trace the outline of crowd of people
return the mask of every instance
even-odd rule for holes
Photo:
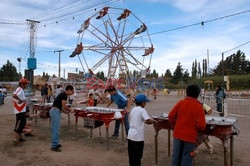
[[[206,127],[205,114],[211,114],[212,110],[209,106],[204,103],[202,103],[198,100],[201,90],[197,85],[189,85],[186,90],[186,97],[178,102],[172,109],[168,115],[169,121],[173,129],[173,153],[172,166],[186,165],[189,166],[193,165],[193,159],[198,150],[198,146],[204,141],[210,153],[212,153],[212,145],[210,144],[208,136],[199,133]],[[122,109],[127,110],[124,119],[125,129],[127,138],[129,162],[130,166],[136,166],[141,165],[141,160],[143,155],[144,141],[144,124],[154,124],[157,126],[158,122],[150,117],[145,109],[146,103],[150,101],[145,94],[136,94],[131,92],[125,93],[121,90],[117,89],[114,85],[108,85],[106,88],[104,93],[109,95],[110,99],[106,106],[109,107],[112,103],[116,104],[118,109]],[[51,122],[51,151],[57,152],[61,152],[60,134],[61,113],[69,114],[70,113],[74,113],[74,110],[67,105],[69,102],[69,97],[73,95],[75,91],[74,87],[71,85],[67,85],[64,90],[61,85],[57,86],[55,95],[53,95],[51,85],[45,84],[42,88],[41,93],[43,102],[51,102],[53,98],[53,103],[49,113]],[[30,135],[33,130],[31,127],[31,123],[25,119],[29,118],[40,115],[39,114],[31,115],[27,106],[27,101],[25,96],[24,89],[28,87],[29,81],[23,77],[19,82],[19,86],[13,94],[14,112],[16,119],[14,131],[14,145],[21,146],[25,140],[21,134]],[[89,89],[86,106],[97,106],[97,102],[102,100],[102,96],[98,89]],[[222,105],[225,93],[220,86],[218,86],[215,94],[217,106],[217,110],[223,117]],[[119,137],[119,129],[121,120],[116,120],[114,132],[111,138],[116,139]],[[157,90],[154,90],[152,94],[154,99],[156,99]],[[3,92],[2,87],[0,92]]]

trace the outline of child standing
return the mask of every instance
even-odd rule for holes
[[[26,124],[23,130],[23,132],[25,135],[26,136],[35,136],[31,133],[33,132],[32,123],[33,125],[32,118],[40,115],[38,114],[40,113],[34,114],[30,114],[29,107],[27,107],[26,110],[26,119],[27,117],[26,122]]]
[[[129,162],[130,166],[140,166],[141,164],[141,159],[143,155],[144,141],[144,123],[149,124],[156,122],[155,120],[151,119],[150,118],[145,108],[146,104],[149,101],[147,97],[143,94],[138,94],[135,98],[135,102],[137,106],[132,109],[129,115],[130,122],[130,126],[127,139],[128,139],[128,148]]]
[[[91,94],[90,92],[87,104],[87,106],[94,106],[94,101],[92,92]]]
[[[173,144],[173,153],[172,166],[181,166],[179,165],[192,166],[193,164],[193,160],[194,152],[198,131],[203,131],[206,125],[205,114],[203,108],[199,101],[197,99],[200,93],[200,88],[196,85],[189,85],[186,90],[187,97],[177,103],[171,111],[168,116],[170,124],[174,127],[173,136],[174,137]]]

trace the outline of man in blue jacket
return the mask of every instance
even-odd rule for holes
[[[116,89],[113,85],[109,85],[106,89],[106,90],[104,91],[109,93],[111,97],[111,101],[108,103],[107,107],[109,107],[114,101],[118,108],[119,109],[126,109],[127,105],[128,105],[128,101],[126,97],[121,91],[117,90]],[[116,120],[115,125],[115,127],[114,134],[110,137],[116,139],[119,137],[119,132],[120,122],[121,122],[120,120]],[[128,119],[128,114],[126,114],[124,119],[126,135],[128,135],[129,126]]]

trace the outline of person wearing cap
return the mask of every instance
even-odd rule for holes
[[[187,97],[184,99],[179,101],[170,112],[168,116],[169,122],[173,128],[173,153],[172,166],[176,166],[180,165],[191,166],[193,165],[193,159],[195,155],[194,149],[195,151],[196,140],[198,132],[204,130],[206,126],[205,115],[203,108],[201,104],[198,99],[200,92],[200,88],[196,85],[189,85],[186,90]]]
[[[128,150],[129,162],[130,166],[140,166],[141,164],[141,159],[143,155],[144,143],[144,123],[147,124],[151,124],[157,121],[155,120],[150,118],[145,108],[146,104],[149,100],[146,95],[142,94],[138,94],[135,98],[135,101],[136,105],[131,111],[129,115],[129,119],[130,125],[127,138],[128,140]]]
[[[119,109],[129,109],[127,108],[128,104],[128,101],[126,97],[121,91],[117,90],[116,89],[113,85],[110,85],[106,88],[105,93],[108,92],[110,94],[111,98],[110,102],[107,105],[108,108],[114,101],[118,108]],[[116,120],[115,125],[114,134],[110,137],[116,139],[119,137],[119,132],[120,122],[121,122],[120,120]],[[128,119],[128,114],[126,114],[124,120],[126,135],[128,135],[129,126]]]
[[[14,113],[16,116],[16,122],[14,130],[14,142],[13,140],[14,145],[19,146],[21,146],[23,141],[25,141],[25,139],[23,139],[21,135],[26,124],[26,108],[27,104],[25,96],[24,89],[28,87],[29,82],[27,79],[23,78],[19,80],[19,86],[13,94],[14,102],[13,100],[14,108]]]

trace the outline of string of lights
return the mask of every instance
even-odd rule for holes
[[[83,5],[78,5],[78,7],[72,10],[66,10],[66,13],[65,11],[56,13],[56,15],[49,15],[49,17],[42,19],[38,20],[41,22],[45,22],[47,21],[59,19],[67,16],[72,15],[72,16],[80,12],[84,12],[86,10],[96,8],[98,6],[103,6],[109,2],[110,2],[110,0],[106,0],[102,2],[98,2],[89,4],[84,4],[84,7],[81,6]],[[116,0],[111,0],[111,2],[114,1]]]
[[[195,26],[200,25],[204,26],[206,22],[207,23],[212,22],[224,19],[231,17],[237,16],[238,15],[245,14],[250,12],[250,8],[249,10],[247,10],[240,12],[224,16],[208,20],[202,21],[200,22],[187,25],[178,27],[165,30],[156,32],[149,34],[152,35],[150,36],[155,35],[168,32],[174,31],[187,28]]]
[[[226,53],[241,47],[249,43],[250,43],[250,41],[248,41],[244,43],[233,48],[223,52],[224,53]]]
[[[17,21],[9,20],[0,20],[0,24],[7,24],[20,25],[26,25],[26,22]]]
[[[67,4],[51,10],[49,11],[47,11],[41,14],[31,18],[36,19],[38,19],[46,16],[49,15],[56,13],[60,10],[60,12],[64,10],[68,10],[68,9],[76,6],[77,5],[82,5],[77,2],[79,2],[82,0],[77,0],[73,2]],[[88,1],[91,1],[89,0],[85,1],[84,2],[84,3]]]
[[[120,1],[121,0],[114,0],[110,1],[107,1],[99,3],[100,4],[93,5],[89,7],[84,9],[80,9],[70,13],[67,13],[63,15],[55,17],[52,17],[45,20],[41,20],[42,23],[47,22],[49,23],[47,23],[40,26],[47,27],[49,25],[55,24],[59,24],[59,22],[62,22],[66,20],[73,19],[73,21],[77,17],[84,14],[91,12],[94,10],[98,10],[104,6],[107,6],[113,3]],[[50,22],[48,22],[49,20]],[[60,19],[61,18],[63,19]]]

